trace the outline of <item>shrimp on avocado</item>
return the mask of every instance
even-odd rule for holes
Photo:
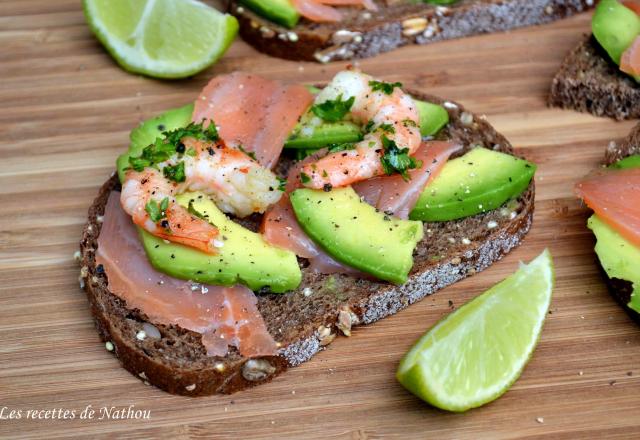
[[[262,166],[245,152],[227,146],[220,140],[197,139],[189,136],[178,139],[176,151],[166,153],[168,142],[149,146],[146,155],[133,159],[134,167],[127,171],[122,187],[121,202],[123,208],[132,218],[134,223],[157,237],[196,248],[210,254],[216,254],[218,229],[204,218],[177,203],[175,195],[189,191],[201,191],[209,195],[221,210],[239,217],[245,217],[254,213],[264,213],[267,208],[281,198],[280,182],[273,172]],[[163,157],[162,161],[154,163],[148,162],[154,157]]]
[[[399,83],[387,83],[376,81],[372,77],[357,70],[353,69],[339,72],[329,85],[319,93],[315,101],[316,106],[331,106],[349,108],[346,118],[364,126],[366,133],[362,141],[355,144],[352,149],[333,153],[303,167],[301,176],[304,186],[316,189],[347,186],[356,182],[396,172],[403,174],[410,168],[416,168],[415,161],[411,157],[421,145],[418,110],[411,96],[401,90]]]

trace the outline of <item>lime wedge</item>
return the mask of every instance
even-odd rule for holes
[[[208,67],[221,57],[230,45],[238,31],[238,24],[235,17],[220,12],[204,4],[194,0],[84,0],[83,5],[86,18],[93,32],[110,53],[123,68],[129,71],[160,78],[181,78],[192,75]]]
[[[423,336],[403,358],[396,375],[400,383],[411,392],[432,405],[442,409],[459,412],[480,406],[494,400],[505,392],[520,375],[536,346],[550,303],[554,281],[553,263],[550,252],[546,250],[528,265],[522,265],[518,271],[442,320]]]

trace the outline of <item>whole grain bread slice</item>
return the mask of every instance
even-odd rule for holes
[[[605,155],[604,165],[608,166],[626,157],[633,155],[640,154],[640,124],[638,124],[632,130],[628,136],[620,143],[612,142],[608,145]],[[631,282],[616,278],[609,278],[601,265],[601,271],[606,281],[610,293],[614,298],[627,312],[633,320],[640,324],[640,314],[627,306],[631,299],[631,295],[633,291],[633,286]]]
[[[270,55],[288,59],[326,62],[370,57],[408,44],[426,44],[438,41],[464,37],[476,34],[506,31],[515,28],[551,22],[586,10],[594,6],[594,0],[461,0],[450,6],[437,6],[430,4],[414,4],[389,0],[376,0],[380,10],[374,12],[355,8],[341,8],[345,18],[338,23],[315,23],[302,19],[294,29],[287,29],[268,20],[239,5],[238,0],[230,0],[228,11],[239,19],[241,36],[257,49]]]
[[[162,338],[138,340],[135,336],[149,321],[142,311],[129,309],[123,301],[109,291],[107,275],[97,269],[94,256],[101,225],[100,219],[110,192],[120,188],[115,174],[102,187],[90,210],[80,245],[81,253],[81,283],[85,287],[100,336],[126,369],[146,382],[172,393],[196,396],[217,393],[231,393],[269,380],[289,367],[306,361],[341,334],[349,336],[353,326],[371,323],[394,313],[450,284],[485,269],[519,244],[530,228],[534,206],[534,181],[518,199],[509,202],[499,209],[460,220],[440,223],[424,223],[425,237],[414,252],[415,263],[407,283],[400,286],[342,275],[321,275],[306,269],[308,261],[300,259],[304,279],[297,290],[284,294],[258,293],[258,307],[270,332],[281,345],[277,355],[258,359],[245,359],[232,349],[225,358],[207,356],[198,334],[175,326],[156,325]],[[466,111],[462,106],[420,93],[412,93],[416,98],[442,104],[449,112],[451,122],[439,133],[438,138],[455,140],[465,146],[465,152],[476,146],[513,154],[512,145],[483,119]],[[288,165],[283,159],[279,171],[284,172]],[[257,227],[257,218],[252,227]]]
[[[619,120],[640,118],[640,85],[634,80],[620,71],[617,65],[613,63],[592,36],[588,36],[566,58],[552,82],[551,89],[548,99],[549,105],[591,113],[597,116],[608,116]]]

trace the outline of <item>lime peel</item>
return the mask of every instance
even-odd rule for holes
[[[396,375],[400,383],[411,392],[432,405],[442,409],[459,412],[480,406],[494,400],[508,390],[520,375],[536,346],[549,308],[554,282],[553,262],[549,250],[545,251],[528,265],[522,265],[518,271],[439,322],[421,338],[403,358]]]

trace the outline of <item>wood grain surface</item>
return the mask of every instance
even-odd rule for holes
[[[145,385],[125,371],[100,342],[89,313],[87,299],[78,286],[78,268],[73,260],[87,209],[98,188],[114,169],[114,159],[127,146],[128,132],[136,123],[161,111],[188,102],[213,75],[241,69],[284,80],[300,82],[326,81],[345,64],[323,65],[288,62],[263,56],[238,40],[220,63],[189,80],[165,82],[128,74],[118,68],[87,30],[78,0],[13,0],[0,2],[0,407],[23,411],[22,420],[0,420],[0,438],[112,437],[225,438],[326,438],[364,439],[385,438],[640,438],[640,331],[608,295],[596,267],[592,237],[584,226],[588,213],[572,195],[572,182],[598,165],[608,141],[622,138],[633,125],[545,107],[545,98],[552,76],[565,55],[589,29],[589,14],[546,26],[403,49],[358,63],[368,73],[458,101],[486,117],[528,158],[538,163],[536,213],[533,228],[521,247],[487,271],[448,288],[395,315],[340,339],[307,363],[258,388],[230,396],[190,398],[172,396]],[[393,378],[398,361],[418,336],[455,307],[461,305],[517,269],[519,260],[529,261],[546,247],[551,248],[557,268],[557,288],[540,343],[523,375],[508,393],[491,405],[463,414],[449,414],[430,408],[402,389]],[[79,419],[79,413],[90,404],[92,408],[133,406],[150,412],[149,420]],[[61,408],[77,411],[73,420],[27,420],[25,411]]]

